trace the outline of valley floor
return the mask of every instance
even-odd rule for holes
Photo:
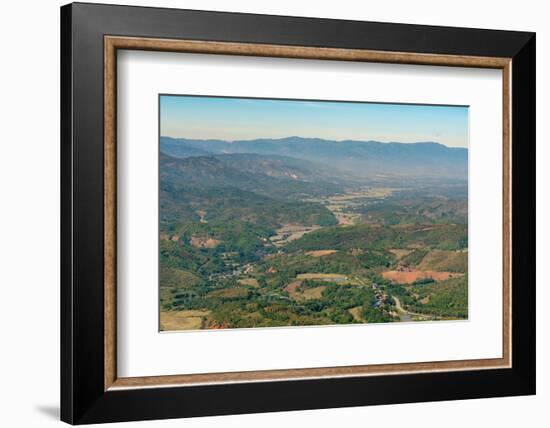
[[[468,317],[467,298],[467,226],[450,222],[408,223],[411,218],[427,219],[440,214],[445,201],[423,203],[419,209],[413,204],[410,210],[404,205],[403,224],[395,220],[392,208],[385,212],[384,207],[400,189],[384,188],[367,188],[347,193],[307,199],[327,208],[336,218],[337,225],[326,226],[288,223],[258,239],[259,244],[248,253],[228,247],[227,231],[215,233],[208,219],[208,210],[200,209],[198,225],[161,235],[161,299],[160,330],[175,330],[262,327],[464,319]],[[199,262],[195,267],[183,268],[177,257],[196,257]],[[205,270],[210,264],[211,271]]]

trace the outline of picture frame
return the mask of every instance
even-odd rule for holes
[[[77,424],[355,406],[535,394],[535,37],[533,33],[214,12],[74,3],[61,7],[61,420]],[[503,167],[503,255],[502,358],[490,359],[415,362],[411,363],[267,370],[161,376],[123,377],[117,376],[117,145],[117,51],[124,50],[357,62],[502,69],[502,125],[503,159],[494,161]]]

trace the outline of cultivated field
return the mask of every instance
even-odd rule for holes
[[[307,253],[306,254],[313,257],[320,257],[327,256],[333,254],[337,252],[337,250],[316,250],[312,251],[305,252]]]
[[[258,287],[259,285],[257,279],[253,278],[243,278],[245,279],[240,279],[239,278],[238,283],[242,285],[246,285],[254,287]]]
[[[316,225],[308,227],[302,225],[296,224],[284,224],[281,228],[277,229],[275,234],[270,237],[270,241],[277,247],[281,247],[290,242],[301,238],[306,234],[314,231],[320,228],[320,227]]]
[[[183,330],[193,330],[202,328],[204,319],[209,315],[210,311],[200,310],[184,310],[180,311],[160,311],[160,331]]]
[[[387,271],[382,273],[382,276],[386,279],[390,280],[399,284],[411,284],[416,281],[424,279],[429,278],[435,281],[443,281],[451,278],[463,276],[462,273],[445,272],[425,271],[418,270],[408,271],[394,271]]]
[[[341,283],[345,282],[350,279],[345,275],[330,273],[306,273],[297,275],[297,278],[303,280],[307,279],[312,280],[321,280],[325,281]]]

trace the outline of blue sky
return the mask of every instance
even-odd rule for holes
[[[290,136],[315,137],[336,140],[375,140],[385,142],[393,141],[407,143],[423,141],[434,141],[452,147],[468,147],[468,107],[441,106],[314,101],[184,96],[161,95],[160,102],[161,135],[173,137],[200,139],[245,140],[259,138],[281,138]]]

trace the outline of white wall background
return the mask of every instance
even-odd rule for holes
[[[1,55],[0,80],[0,190],[2,204],[0,211],[0,324],[1,328],[0,377],[0,425],[8,427],[40,427],[58,425],[59,387],[59,71],[59,7],[63,2],[56,0],[28,0],[24,2],[4,2],[0,8]],[[119,1],[128,4],[289,15],[533,31],[537,31],[537,117],[538,185],[537,194],[538,266],[548,264],[550,252],[546,244],[550,238],[550,227],[544,220],[550,218],[550,199],[548,194],[550,151],[548,143],[549,79],[550,28],[544,2],[534,0],[512,1],[507,0],[446,2],[438,0],[390,0],[383,2],[274,0],[263,2],[248,0],[167,0]],[[549,297],[548,282],[539,272],[537,281],[538,396],[532,397],[508,398],[280,413],[148,422],[142,422],[139,426],[180,427],[245,427],[316,426],[405,426],[412,428],[483,426],[515,427],[531,423],[541,427],[548,423],[545,405],[550,404],[549,332],[550,315],[544,310]]]

